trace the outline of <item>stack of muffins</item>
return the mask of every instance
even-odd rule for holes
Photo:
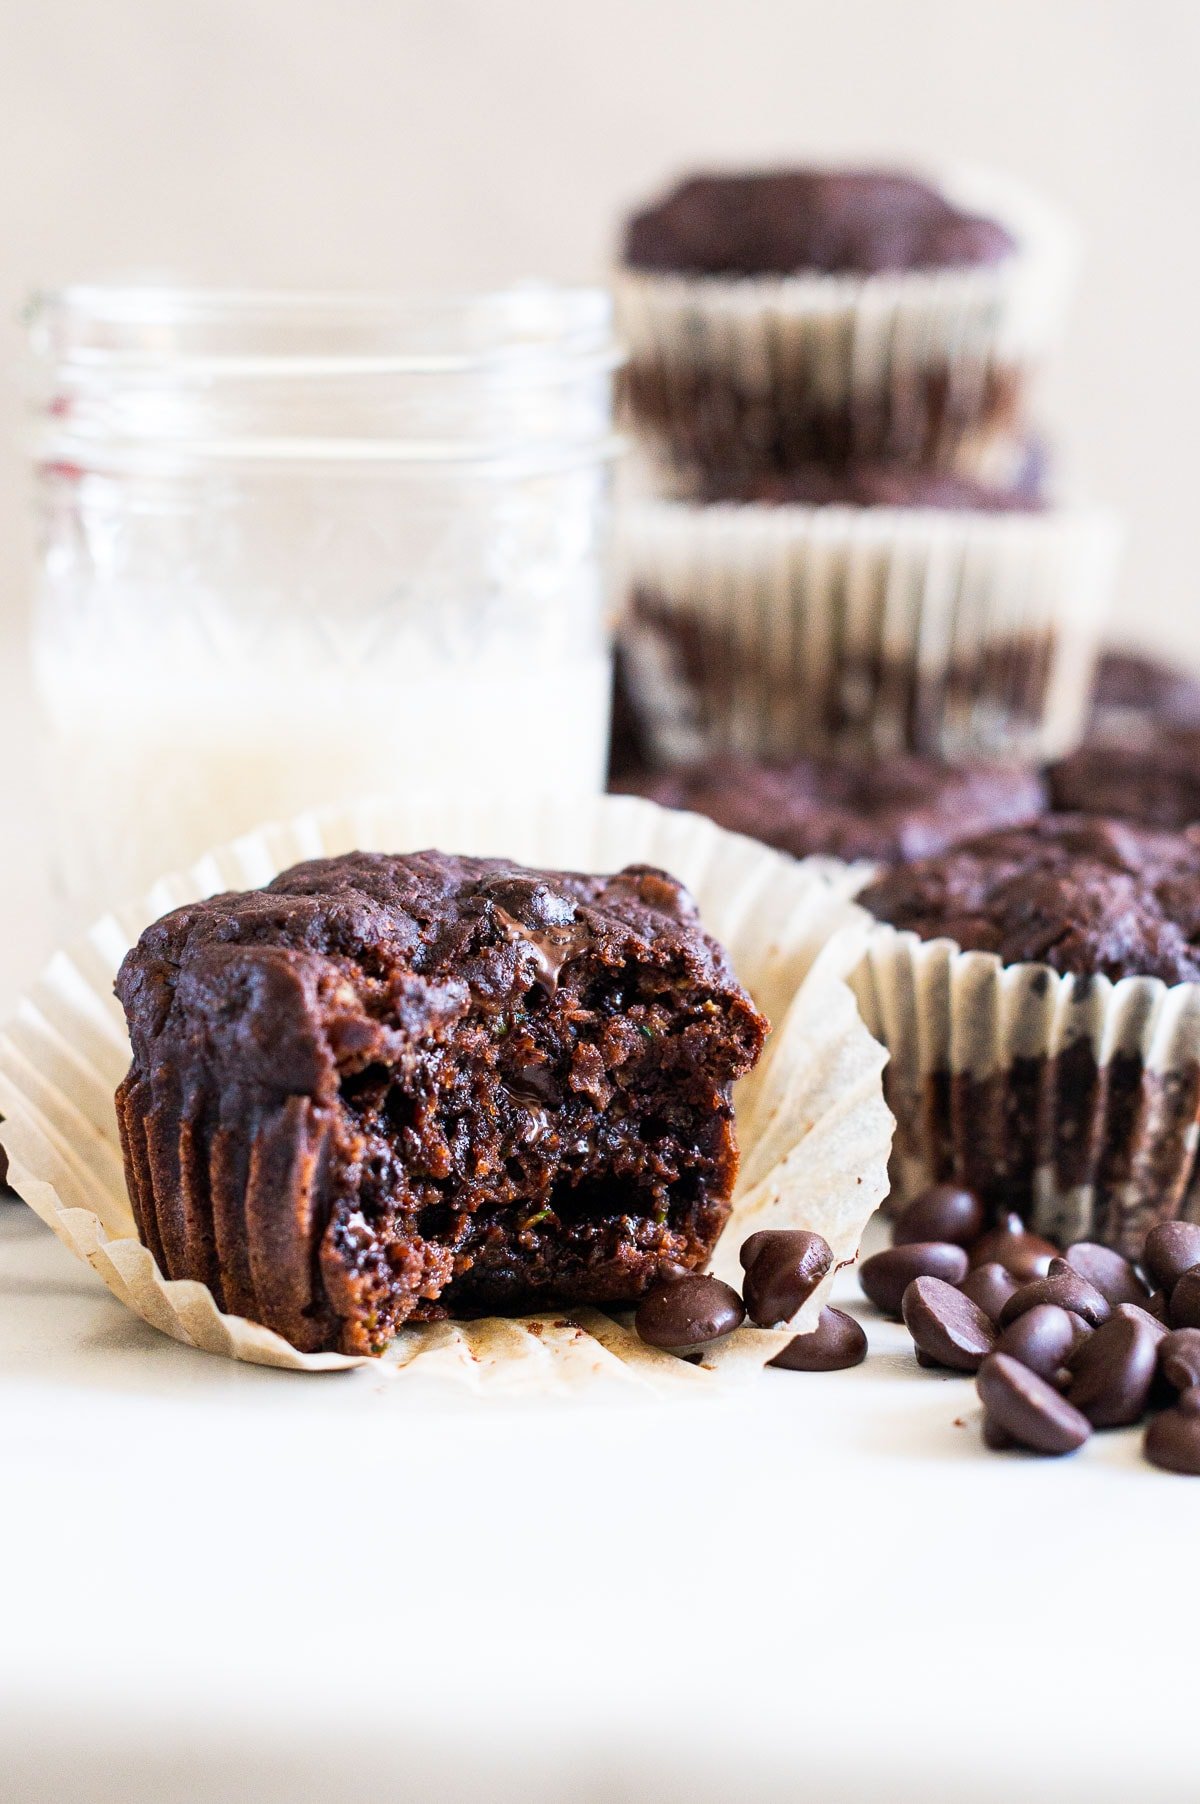
[[[630,605],[622,634],[623,675],[651,764],[688,767],[717,758],[780,763],[834,752],[961,761],[1054,755],[1078,739],[1113,561],[1112,525],[1092,511],[1053,505],[1033,421],[1034,380],[1060,329],[1073,264],[1067,235],[1045,208],[977,179],[939,185],[887,173],[799,171],[689,179],[629,222],[616,287],[629,358],[624,395],[647,494],[625,510]]]
[[[892,1175],[898,1203],[932,1181],[969,1185],[999,1221],[1013,1212],[1060,1244],[1090,1237],[1136,1255],[1154,1221],[1200,1214],[1200,837],[1186,830],[1200,814],[1200,738],[1185,683],[1127,659],[1107,662],[1092,721],[1094,671],[1117,545],[1109,517],[1054,500],[1035,427],[1035,380],[1061,326],[1073,261],[1061,229],[1040,206],[978,181],[930,183],[885,173],[801,171],[689,179],[629,223],[616,289],[629,356],[625,400],[644,491],[624,511],[629,603],[623,623],[615,785],[698,810],[792,852],[874,861],[861,899],[878,921],[856,983],[865,1018],[890,1051],[886,1088],[899,1124]]]

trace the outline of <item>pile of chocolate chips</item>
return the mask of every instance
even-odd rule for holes
[[[904,1318],[922,1365],[974,1374],[984,1410],[983,1438],[991,1449],[1022,1448],[1044,1456],[1074,1452],[1098,1429],[1135,1425],[1152,1412],[1143,1450],[1153,1464],[1176,1473],[1200,1474],[1200,1224],[1170,1221],[1151,1230],[1139,1266],[1097,1243],[1079,1242],[1060,1252],[1026,1229],[1017,1215],[988,1231],[979,1199],[967,1191],[943,1185],[924,1191],[896,1218],[892,1247],[866,1260],[859,1271],[862,1289],[883,1313]]]
[[[1200,1223],[1160,1223],[1148,1236],[1140,1266],[1096,1242],[1077,1242],[1064,1252],[1028,1230],[1016,1214],[989,1229],[981,1201],[970,1191],[937,1184],[913,1199],[894,1222],[892,1247],[865,1260],[859,1272],[862,1291],[883,1314],[904,1319],[922,1366],[974,1375],[984,1408],[983,1437],[988,1448],[1057,1456],[1077,1450],[1096,1429],[1130,1426],[1151,1415],[1145,1438],[1146,1458],[1168,1471],[1200,1475]],[[821,1235],[801,1230],[753,1233],[742,1246],[743,1295],[721,1280],[699,1273],[661,1282],[646,1294],[635,1315],[635,1328],[645,1343],[690,1358],[749,1321],[770,1329],[789,1322],[833,1267],[833,1252]],[[856,1366],[867,1356],[867,1338],[859,1322],[841,1310],[825,1307],[814,1331],[794,1337],[769,1363],[793,1371],[832,1371]]]
[[[806,1231],[763,1231],[748,1236],[739,1253],[744,1274],[742,1295],[715,1276],[693,1274],[657,1284],[645,1295],[635,1315],[635,1328],[646,1344],[687,1357],[701,1352],[749,1320],[758,1327],[773,1328],[790,1321],[833,1268],[832,1248],[820,1235]],[[776,1367],[804,1371],[832,1371],[857,1365],[866,1357],[867,1338],[859,1323],[841,1310],[822,1308],[815,1330],[794,1338],[768,1363]]]

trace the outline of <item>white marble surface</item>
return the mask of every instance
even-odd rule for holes
[[[1195,1528],[1200,1489],[1141,1465],[1135,1432],[1105,1436],[1063,1463],[984,1453],[971,1382],[918,1372],[901,1329],[871,1320],[872,1359],[853,1372],[823,1376],[766,1373],[749,1391],[671,1405],[600,1392],[586,1404],[512,1405],[391,1381],[380,1368],[318,1379],[231,1365],[173,1345],[133,1319],[20,1207],[0,1210],[0,1600],[0,1762],[12,1800],[158,1804],[237,1797],[303,1804],[359,1795],[549,1801],[790,1799],[1178,1801],[1194,1782]]]

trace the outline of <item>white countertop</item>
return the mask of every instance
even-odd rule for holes
[[[984,1453],[971,1382],[919,1372],[901,1328],[871,1320],[873,1355],[861,1369],[833,1375],[770,1374],[729,1396],[665,1403],[601,1391],[587,1404],[491,1402],[369,1369],[316,1378],[232,1365],[172,1344],[135,1320],[20,1206],[0,1210],[0,1413],[5,1565],[0,1653],[0,1759],[25,1801],[322,1800],[360,1795],[545,1800],[794,1798],[1179,1800],[1194,1764],[1194,1547],[1200,1488],[1142,1465],[1135,1432],[1102,1436],[1066,1462]]]

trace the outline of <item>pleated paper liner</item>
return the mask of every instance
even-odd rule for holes
[[[1150,1227],[1168,1218],[1200,1219],[1200,1198],[1194,1186],[1200,1102],[1200,983],[1165,984],[1156,978],[1074,978],[1041,964],[1004,965],[997,957],[880,924],[870,933],[864,958],[852,979],[866,1022],[890,1050],[884,1090],[898,1122],[891,1175],[898,1203],[929,1182],[950,1180],[976,1190],[995,1213],[1014,1209],[1039,1232],[1061,1244],[1090,1238],[1137,1257]]]
[[[667,764],[724,753],[770,758],[839,749],[886,752],[907,749],[948,757],[1049,757],[1078,740],[1119,550],[1119,532],[1108,514],[1083,507],[1034,513],[659,501],[636,502],[626,512],[621,545],[629,602],[621,646],[632,701],[655,758]]]
[[[0,1035],[0,1128],[15,1188],[76,1256],[88,1262],[120,1301],[161,1332],[213,1354],[313,1373],[364,1363],[336,1353],[303,1354],[261,1325],[220,1312],[209,1290],[194,1281],[166,1281],[137,1237],[126,1192],[113,1098],[130,1058],[124,1020],[111,988],[121,958],[145,926],[175,905],[222,890],[255,887],[300,860],[358,849],[401,851],[433,846],[555,868],[608,872],[634,862],[667,868],[689,884],[708,929],[726,945],[737,972],[773,1025],[763,1060],[735,1091],[741,1162],[732,1218],[717,1248],[713,1270],[737,1282],[739,1243],[759,1227],[807,1226],[826,1235],[839,1263],[854,1258],[863,1227],[885,1192],[892,1123],[881,1093],[882,1050],[863,1025],[845,978],[861,956],[870,922],[847,897],[856,878],[828,860],[799,864],[702,819],[629,798],[558,801],[452,798],[366,804],[265,827],[208,856],[186,873],[162,879],[141,901],[101,920],[77,943],[53,959]],[[704,1383],[712,1373],[759,1369],[786,1337],[743,1329],[696,1367],[644,1346],[625,1321],[593,1310],[557,1310],[533,1317],[406,1327],[380,1362],[393,1372],[451,1376],[472,1386],[515,1393],[575,1387],[599,1374],[670,1389]],[[822,1297],[807,1304],[797,1325],[814,1325]]]
[[[1014,254],[992,266],[865,275],[692,276],[619,268],[615,276],[618,324],[629,354],[623,385],[626,409],[634,427],[682,469],[748,473],[807,461],[890,460],[936,464],[983,476],[1002,474],[1020,431],[1032,376],[1059,336],[1076,263],[1072,233],[1048,206],[994,178],[960,174],[940,183],[952,198],[1007,225],[1018,243]]]

